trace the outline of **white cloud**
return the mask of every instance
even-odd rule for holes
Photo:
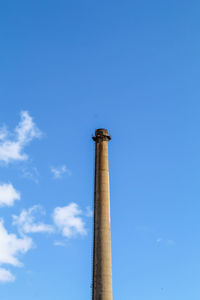
[[[13,133],[8,132],[8,131],[4,125],[0,130],[0,161],[7,163],[9,163],[15,161],[20,161],[25,160],[28,158],[27,154],[23,152],[24,148],[31,140],[35,138],[39,138],[41,136],[41,132],[40,131],[34,123],[32,118],[27,111],[22,111],[21,114],[21,119],[19,123],[15,129]]]
[[[7,282],[11,282],[15,281],[15,278],[11,272],[5,269],[1,268],[0,269],[0,282],[5,282],[3,283]]]
[[[51,167],[51,172],[52,172],[55,179],[57,179],[62,178],[62,177],[66,172],[69,176],[71,175],[71,171],[65,166],[67,165],[63,165],[59,167]]]
[[[23,238],[19,238],[14,234],[9,234],[4,226],[4,223],[2,219],[0,221],[0,265],[5,264],[9,264],[17,267],[22,266],[24,265],[19,261],[18,256],[21,253],[25,253],[32,248],[33,244],[32,240],[30,237],[24,236]]]
[[[82,211],[79,209],[77,204],[76,203],[72,203],[67,206],[63,207],[56,207],[54,210],[53,215],[53,219],[55,224],[61,231],[63,235],[64,236],[69,238],[78,234],[83,235],[87,234],[86,233],[85,225],[80,215],[82,215]]]
[[[41,215],[42,213],[44,216],[45,212],[44,209],[39,205],[35,205],[27,210],[23,209],[19,216],[14,215],[13,218],[13,224],[17,226],[19,230],[20,233],[26,233],[24,234],[31,233],[43,233],[45,232],[50,233],[54,231],[53,227],[51,225],[40,222],[35,222],[35,219],[37,214]]]
[[[12,184],[3,184],[1,185],[0,186],[0,206],[12,206],[14,204],[15,200],[20,200],[20,193],[17,191],[15,189]]]

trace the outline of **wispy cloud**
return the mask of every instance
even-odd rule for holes
[[[156,243],[159,244],[161,244],[162,243],[166,245],[171,246],[175,244],[175,241],[171,239],[163,238],[159,237],[156,239]]]
[[[146,235],[150,236],[153,241],[158,245],[166,245],[171,246],[175,244],[175,241],[171,239],[161,236],[163,235],[159,236],[158,236],[154,229],[153,229],[148,226],[137,226],[136,229],[138,231],[145,234]]]
[[[3,206],[12,206],[16,200],[20,200],[20,193],[14,188],[12,184],[1,184],[0,187],[0,207]]]
[[[0,268],[0,282],[4,282],[3,283],[7,282],[11,282],[15,281],[15,276],[9,271],[3,268]]]
[[[28,237],[19,238],[14,234],[9,234],[4,226],[4,223],[2,219],[0,221],[0,250],[1,248],[0,255],[0,264],[10,264],[14,266],[22,266],[22,263],[18,260],[17,255],[20,253],[26,253],[32,246],[32,239]]]
[[[10,282],[15,280],[15,278],[10,271],[4,268],[4,264],[7,265],[11,265],[17,267],[24,266],[19,260],[19,255],[27,252],[33,247],[34,243],[32,238],[27,235],[37,233],[49,233],[56,234],[60,233],[66,238],[72,238],[78,235],[83,235],[87,234],[83,217],[87,215],[83,212],[76,203],[71,203],[67,206],[61,207],[56,207],[53,212],[53,224],[47,224],[39,220],[41,216],[45,215],[45,211],[40,205],[36,205],[27,209],[23,209],[19,215],[13,215],[13,224],[17,227],[20,237],[12,233],[8,233],[4,225],[3,219],[0,219],[0,282]],[[62,240],[54,240],[54,246],[59,246],[66,247],[66,239]]]
[[[8,131],[5,125],[1,127],[0,130],[0,141],[5,139],[8,134]]]
[[[54,241],[54,246],[65,247],[66,247],[66,243],[63,241]]]
[[[86,233],[85,225],[81,216],[83,214],[76,203],[72,203],[67,206],[61,207],[56,207],[54,210],[53,215],[53,219],[55,224],[64,236],[69,238],[78,235],[76,234],[85,235]]]
[[[136,230],[139,231],[147,233],[153,233],[153,232],[152,228],[151,228],[147,226],[136,226]]]
[[[175,243],[175,241],[170,239],[168,239],[167,242],[168,245],[174,245]]]
[[[67,165],[61,165],[63,166],[55,167],[51,167],[51,171],[53,175],[54,179],[58,179],[62,178],[62,177],[65,173],[69,175],[69,176],[71,175],[71,171],[65,166]]]
[[[159,237],[159,238],[156,239],[156,243],[160,243],[164,240],[163,239]]]
[[[25,253],[32,248],[33,244],[32,239],[29,237],[25,236],[21,238],[19,238],[14,234],[9,234],[6,229],[4,225],[3,219],[1,219],[0,222],[0,265],[11,265],[16,267],[20,267],[24,265],[19,261],[18,256],[21,253]],[[14,276],[8,271],[4,269],[0,269],[1,270],[0,275],[0,281],[12,281],[14,280]]]
[[[85,224],[83,220],[84,215],[87,216],[79,208],[76,203],[72,203],[67,206],[61,207],[56,207],[53,212],[53,224],[47,224],[43,222],[37,220],[43,215],[45,215],[45,211],[43,207],[39,205],[36,205],[28,209],[23,209],[19,215],[12,215],[13,221],[13,225],[17,226],[19,233],[23,236],[32,233],[55,233],[60,231],[63,236],[70,238],[76,236],[77,234],[84,235],[87,233],[85,228]]]
[[[7,164],[14,161],[20,161],[25,160],[29,157],[28,156],[27,154],[23,152],[25,146],[31,142],[34,138],[38,138],[41,136],[41,132],[37,127],[32,118],[27,111],[22,111],[21,114],[21,119],[19,123],[14,130],[14,132],[9,132],[6,127],[7,126],[3,126],[0,130],[0,161],[1,161]]]
[[[44,215],[45,213],[44,209],[39,205],[35,205],[27,210],[24,209],[19,215],[20,216],[13,215],[13,225],[16,225],[18,228],[19,232],[23,234],[34,233],[52,233],[54,230],[53,226],[42,222],[36,222],[36,217],[39,216]]]
[[[30,180],[36,183],[37,184],[39,183],[39,179],[38,179],[40,174],[39,173],[38,169],[35,167],[28,165],[30,166],[23,166],[21,169],[22,177]]]
[[[86,207],[86,211],[85,215],[88,217],[92,217],[93,215],[93,211],[90,206],[88,206]]]

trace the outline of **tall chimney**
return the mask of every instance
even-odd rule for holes
[[[110,204],[109,181],[108,149],[108,142],[111,138],[108,133],[107,129],[97,129],[93,138],[95,142],[95,176],[94,199],[94,231],[93,254],[93,283],[92,300],[113,300],[112,291],[112,274],[111,251],[111,241],[110,218]]]

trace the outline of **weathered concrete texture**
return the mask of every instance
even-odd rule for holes
[[[110,219],[110,203],[109,180],[108,150],[108,141],[111,139],[106,129],[99,129],[95,131],[95,137],[92,138],[95,142],[95,180],[94,203],[94,235],[93,258],[93,293],[92,300],[113,300],[112,291],[112,274],[111,251],[111,242]]]

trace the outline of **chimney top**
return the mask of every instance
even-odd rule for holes
[[[93,138],[94,141],[103,140],[107,140],[107,141],[111,140],[111,136],[109,134],[107,129],[101,128],[100,129],[96,129],[95,132],[95,136]]]
[[[106,129],[100,128],[102,129],[97,129],[95,130],[95,134],[96,136],[103,135],[108,136],[108,130]]]

